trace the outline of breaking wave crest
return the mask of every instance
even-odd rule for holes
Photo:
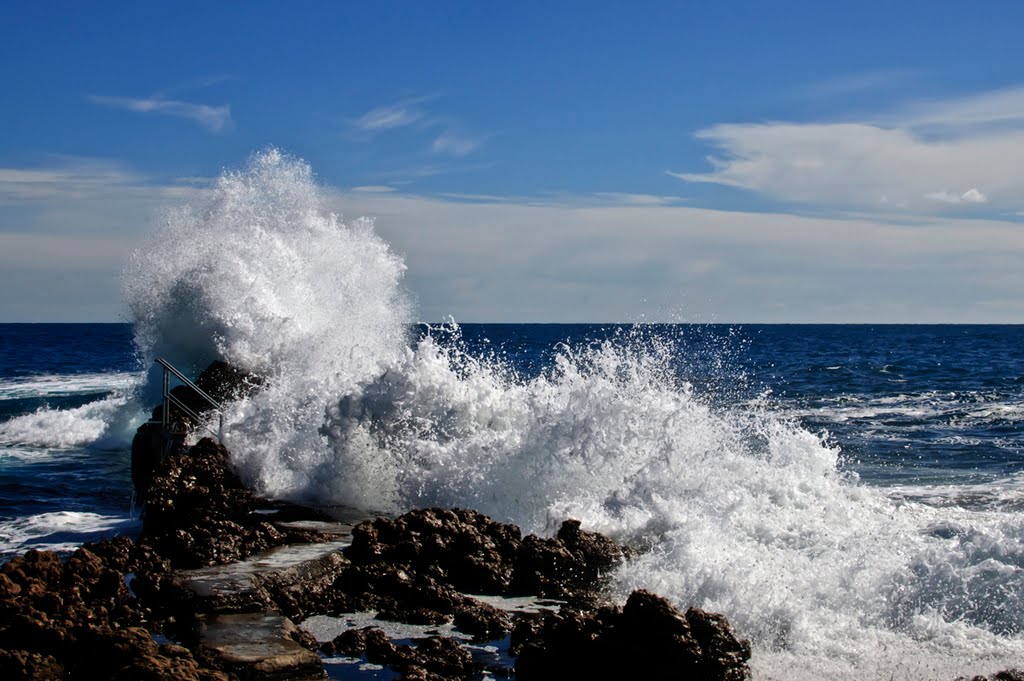
[[[643,554],[615,574],[616,589],[651,588],[677,601],[725,612],[754,643],[754,668],[762,678],[856,677],[947,678],[1002,668],[1021,659],[1024,580],[1024,523],[1017,514],[927,505],[865,485],[836,466],[841,452],[768,404],[722,404],[689,384],[678,370],[680,348],[671,337],[639,330],[603,342],[559,349],[546,372],[526,379],[498,355],[480,358],[463,348],[455,325],[432,330],[410,343],[410,309],[400,283],[404,265],[366,220],[347,222],[325,211],[308,165],[271,150],[255,156],[246,171],[225,173],[202,209],[173,213],[156,240],[160,247],[136,256],[125,281],[143,356],[161,355],[195,373],[216,356],[269,377],[261,392],[228,405],[226,438],[236,465],[249,481],[270,495],[390,511],[435,504],[473,507],[531,531],[550,532],[567,516],[642,548]]]

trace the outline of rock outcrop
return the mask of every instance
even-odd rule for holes
[[[631,594],[624,607],[606,606],[590,612],[566,610],[548,614],[538,620],[523,620],[513,634],[513,645],[519,652],[516,664],[516,677],[521,681],[542,681],[575,677],[602,680],[622,679],[632,677],[655,680],[739,681],[748,678],[749,643],[737,637],[724,617],[693,608],[681,613],[663,598],[643,590]]]
[[[0,567],[0,679],[53,679],[82,678],[215,681],[323,678],[316,640],[293,625],[312,615],[373,611],[378,619],[432,625],[449,623],[480,641],[500,640],[512,632],[518,679],[567,677],[737,680],[746,678],[750,646],[736,637],[723,617],[694,609],[681,613],[653,593],[635,592],[623,608],[604,603],[604,582],[630,551],[568,519],[553,538],[522,536],[520,529],[466,509],[421,508],[396,518],[376,518],[351,527],[351,543],[330,528],[327,515],[256,496],[232,470],[227,449],[208,438],[186,449],[181,441],[171,443],[149,423],[141,428],[133,448],[133,477],[145,499],[143,530],[138,541],[123,537],[84,546],[65,559],[52,552],[30,551]],[[457,640],[432,635],[406,646],[391,641],[379,628],[349,630],[319,647],[321,654],[358,656],[401,672],[403,679],[467,679],[480,677],[481,665]],[[218,362],[202,374],[197,385],[219,401],[253,388],[259,381]],[[486,596],[531,596],[556,599],[562,610],[543,615],[506,612],[480,599]],[[175,394],[198,414],[206,405],[189,390]],[[184,418],[176,407],[171,419]]]
[[[258,497],[244,485],[230,467],[228,450],[206,437],[189,450],[169,454],[158,466],[148,492],[144,516],[144,534],[146,542],[178,568],[186,569],[232,562],[285,543],[319,541],[324,538],[311,530],[283,528],[270,522],[267,512],[285,509],[287,505],[272,503]],[[304,512],[306,517],[322,517],[308,509]]]

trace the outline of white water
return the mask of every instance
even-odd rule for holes
[[[94,541],[117,534],[129,534],[139,530],[139,520],[120,516],[110,516],[87,512],[59,511],[0,521],[0,555],[33,549],[57,551],[72,551],[85,542]]]
[[[48,449],[65,449],[87,446],[116,448],[127,446],[135,430],[143,419],[138,403],[131,397],[143,377],[135,373],[96,373],[92,374],[47,375],[30,378],[13,378],[0,380],[0,400],[44,398],[109,393],[108,396],[76,408],[62,409],[42,407],[31,413],[11,418],[0,425],[0,456],[26,459],[41,458],[49,455]]]
[[[251,482],[270,494],[391,511],[431,504],[470,506],[529,530],[550,533],[566,516],[649,550],[614,576],[619,596],[641,585],[666,595],[682,606],[693,604],[724,612],[754,644],[753,666],[760,678],[953,678],[959,674],[988,673],[1024,661],[1021,591],[1024,586],[1024,522],[1017,513],[929,505],[890,497],[836,471],[838,452],[763,404],[721,409],[674,377],[672,342],[628,336],[592,349],[563,348],[547,374],[525,382],[502,362],[473,360],[453,344],[426,338],[410,349],[406,335],[411,316],[400,283],[404,266],[366,221],[345,222],[322,211],[308,166],[272,150],[256,156],[247,170],[223,176],[208,207],[171,215],[152,249],[139,252],[125,281],[144,357],[160,354],[194,372],[216,356],[271,377],[267,389],[229,407],[227,438],[236,463]]]

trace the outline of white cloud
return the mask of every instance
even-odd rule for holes
[[[598,192],[594,196],[599,199],[615,203],[630,205],[672,205],[684,202],[688,200],[682,197],[619,192]]]
[[[979,204],[987,202],[987,197],[975,188],[973,188],[961,194],[957,194],[946,191],[929,193],[924,196],[926,198],[945,203],[952,204]]]
[[[769,322],[1019,322],[1023,320],[1024,278],[1018,264],[1024,257],[1024,236],[1017,222],[972,219],[928,218],[901,225],[868,217],[847,219],[706,210],[683,205],[660,205],[567,196],[544,202],[493,197],[487,202],[450,201],[398,193],[383,195],[337,193],[328,204],[343,214],[380,216],[375,227],[407,260],[410,287],[421,303],[421,320],[438,320],[450,314],[463,321],[598,321],[671,320]]]
[[[709,158],[711,172],[668,172],[687,182],[722,184],[757,192],[774,199],[817,207],[877,211],[930,212],[988,204],[1003,211],[1018,209],[1024,204],[1024,88],[1013,88],[956,99],[912,104],[887,117],[857,122],[775,122],[751,124],[719,124],[696,133],[720,153]]]
[[[420,120],[425,116],[425,112],[418,108],[417,104],[424,101],[423,97],[373,109],[367,112],[353,122],[353,126],[360,130],[368,132],[375,132],[408,126]]]
[[[481,146],[484,142],[486,138],[478,137],[470,137],[457,134],[450,131],[446,131],[435,139],[432,145],[432,150],[436,153],[441,153],[459,157],[465,156],[473,152]]]
[[[976,129],[999,124],[1024,124],[1024,86],[1015,86],[956,98],[908,103],[890,117],[895,124],[914,128],[937,127],[956,133],[970,132]]]
[[[89,95],[90,101],[102,105],[143,113],[156,113],[189,119],[198,123],[210,131],[216,133],[223,132],[231,123],[230,107],[226,105],[220,106],[212,106],[156,97],[148,98],[135,98],[112,96]]]
[[[357,190],[325,190],[324,208],[352,217],[377,215],[376,230],[408,261],[408,287],[420,303],[420,319],[435,321],[450,314],[462,321],[604,321],[667,320],[764,322],[1024,322],[1024,233],[1017,218],[994,220],[915,217],[900,224],[867,216],[850,219],[707,210],[631,194],[515,198],[490,196],[459,200],[366,190]],[[0,292],[0,320],[116,319],[120,306],[117,282],[125,256],[142,241],[168,204],[204,198],[209,189],[155,182],[120,165],[96,159],[65,159],[49,168],[0,168],[0,194],[6,203],[0,215]]]
[[[388,193],[396,191],[395,187],[384,185],[364,185],[352,187],[351,191],[355,192],[374,193]]]

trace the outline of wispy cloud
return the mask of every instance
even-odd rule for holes
[[[951,204],[977,204],[986,203],[988,198],[982,193],[975,188],[960,194],[951,193],[946,191],[926,194],[925,198]]]
[[[451,131],[446,131],[433,140],[432,149],[435,153],[440,153],[458,157],[463,157],[475,151],[484,143],[486,138],[482,137],[474,137],[458,134]]]
[[[905,83],[917,75],[917,72],[906,69],[879,69],[843,75],[811,83],[800,90],[800,94],[812,97],[827,97],[851,95],[873,90],[891,88]]]
[[[389,105],[378,107],[366,112],[352,123],[353,127],[364,132],[375,132],[405,127],[413,124],[424,119],[426,112],[419,106],[430,98],[428,97],[421,97],[400,101]]]
[[[1020,322],[1024,317],[1024,233],[1018,216],[994,220],[919,216],[899,222],[870,216],[836,219],[820,216],[711,210],[670,203],[677,198],[618,193],[537,197],[471,196],[454,200],[365,187],[356,190],[323,189],[324,207],[348,216],[377,215],[376,230],[408,259],[408,284],[421,303],[421,320],[438,320],[452,313],[460,321],[656,321],[689,320],[847,322]],[[211,190],[148,177],[115,160],[60,158],[42,167],[0,169],[0,199],[19,204],[0,213],[0,293],[0,320],[116,319],[120,307],[117,279],[125,258],[169,204],[203,201]],[[971,188],[949,194],[963,199]]]
[[[683,181],[726,185],[760,193],[772,199],[835,209],[932,213],[938,210],[1015,210],[1024,206],[1024,86],[942,100],[908,103],[884,115],[853,122],[776,122],[714,125],[695,134],[720,152],[708,158],[713,170],[706,172],[667,172]]]
[[[462,197],[452,200],[398,193],[335,193],[326,204],[344,215],[379,215],[375,229],[409,259],[408,282],[420,301],[422,320],[439,320],[451,314],[461,321],[636,321],[642,314],[650,321],[709,320],[752,322],[991,322],[1024,320],[1024,277],[1018,265],[1024,254],[1024,238],[1018,221],[934,217],[899,223],[868,216],[838,219],[819,216],[715,210],[634,200],[633,195],[570,196],[539,202],[526,197]]]
[[[397,191],[395,187],[386,185],[364,185],[352,187],[351,191],[365,193],[388,193]]]
[[[893,115],[880,118],[879,122],[918,129],[935,128],[952,135],[968,135],[986,131],[993,126],[1024,125],[1024,85],[1010,87],[953,98],[911,102],[901,107]]]
[[[89,95],[89,100],[97,104],[142,113],[155,113],[188,119],[200,124],[211,132],[219,133],[224,131],[232,124],[229,105],[213,106],[157,97],[143,98],[134,98],[117,96]]]

